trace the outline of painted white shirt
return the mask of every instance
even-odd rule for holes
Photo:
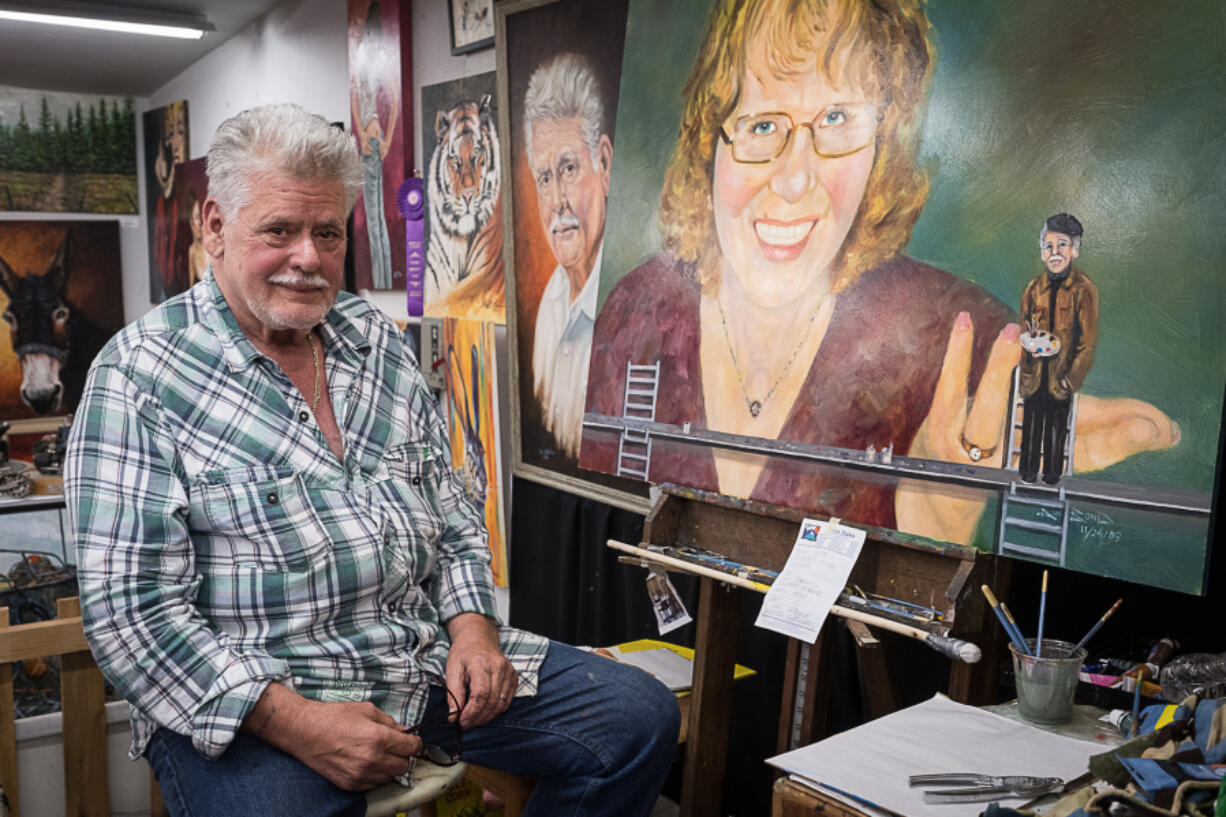
[[[573,304],[570,300],[571,292],[570,280],[561,264],[556,267],[542,295],[536,321],[533,360],[534,393],[541,408],[545,428],[552,433],[565,454],[572,459],[578,458],[598,288],[598,279],[603,250],[602,244],[587,280]]]

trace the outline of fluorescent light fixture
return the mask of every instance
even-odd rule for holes
[[[0,11],[0,20],[67,26],[98,30],[187,39],[199,39],[215,28],[203,16],[167,13],[94,4],[64,2],[58,3],[47,2],[32,8],[24,4],[4,3]]]

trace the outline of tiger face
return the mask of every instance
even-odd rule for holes
[[[439,226],[454,235],[469,236],[476,232],[488,222],[497,205],[500,189],[500,161],[498,141],[492,119],[490,96],[486,95],[478,102],[465,102],[451,109],[437,112],[435,127],[438,142],[431,159],[428,196],[432,215]]]

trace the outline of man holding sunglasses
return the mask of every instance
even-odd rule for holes
[[[445,763],[458,758],[540,779],[526,815],[649,815],[675,750],[680,713],[672,693],[644,672],[497,623],[484,523],[450,468],[447,435],[414,358],[396,325],[360,298],[341,294],[347,218],[362,184],[362,164],[349,137],[294,105],[272,105],[241,112],[220,125],[207,156],[210,190],[203,208],[204,245],[212,263],[199,283],[119,333],[95,360],[73,427],[65,469],[65,492],[77,549],[84,627],[100,669],[132,708],[132,758],[147,757],[172,814],[278,817],[364,814],[366,790],[408,773],[420,753]]]

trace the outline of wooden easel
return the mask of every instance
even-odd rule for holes
[[[948,545],[872,527],[850,580],[867,591],[939,609],[944,620],[932,625],[933,632],[971,640],[983,649],[983,658],[975,666],[953,661],[948,690],[953,699],[972,704],[994,702],[999,643],[993,615],[977,588],[986,583],[1000,596],[1007,587],[1009,562],[971,548]],[[715,817],[720,814],[728,736],[741,590],[705,575],[701,580],[697,614],[694,672],[681,799],[681,817]],[[805,512],[668,485],[644,521],[643,546],[658,545],[704,547],[743,563],[779,571],[787,559]],[[820,637],[812,647],[793,640],[789,644],[787,673],[780,718],[779,747],[784,751],[792,733],[800,649],[809,650],[800,737],[803,744],[825,737],[825,707],[831,678],[823,671],[829,639]],[[862,675],[885,672],[879,648],[866,660],[861,649]],[[894,703],[886,696],[869,697],[874,716],[889,712]]]

